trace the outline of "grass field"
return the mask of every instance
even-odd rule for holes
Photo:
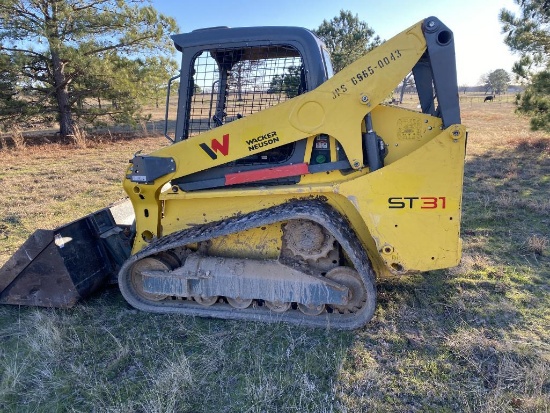
[[[0,412],[549,412],[550,408],[550,136],[528,132],[528,120],[517,117],[510,102],[479,103],[471,101],[463,105],[463,123],[469,127],[462,232],[464,251],[460,267],[399,278],[378,280],[378,308],[371,323],[354,332],[302,328],[280,324],[261,324],[150,314],[131,309],[114,287],[70,310],[57,310],[0,306]],[[53,143],[1,151],[0,264],[4,262],[37,226],[51,228],[102,207],[124,196],[119,182],[129,159],[138,149],[148,152],[167,143],[163,138],[89,140],[85,148]]]

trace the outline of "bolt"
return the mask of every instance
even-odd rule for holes
[[[369,99],[368,98],[366,95],[364,95],[361,97],[361,101],[364,103],[368,102]]]
[[[454,130],[452,133],[453,136],[458,137],[460,134],[461,133],[457,130]]]
[[[358,160],[354,160],[356,161],[353,161],[353,166],[356,170],[357,169],[360,167],[360,162]]]
[[[427,23],[427,27],[432,28],[436,25],[435,21],[431,20]]]

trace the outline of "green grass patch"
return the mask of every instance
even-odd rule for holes
[[[261,324],[142,313],[129,307],[114,287],[69,310],[0,306],[0,412],[546,412],[550,410],[550,195],[550,137],[527,132],[527,121],[513,115],[513,105],[484,105],[469,102],[462,115],[470,130],[463,204],[463,260],[457,268],[378,280],[378,308],[370,324],[353,332],[303,328],[281,324]],[[140,148],[149,151],[165,142],[141,138],[133,141],[90,143],[87,148],[58,146],[2,151],[4,169],[0,176],[4,188],[0,208],[0,262],[4,262],[36,227],[52,228],[116,201],[124,195],[119,184],[130,156]]]

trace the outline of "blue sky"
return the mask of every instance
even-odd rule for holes
[[[216,26],[225,26],[236,27],[243,26],[280,25],[299,26],[311,29],[318,27],[324,19],[329,20],[339,14],[340,9],[349,10],[371,26],[381,38],[388,39],[420,20],[432,15],[438,17],[454,32],[456,48],[458,77],[459,84],[475,85],[484,73],[501,68],[510,72],[513,62],[518,60],[518,56],[512,54],[504,43],[498,18],[499,9],[504,8],[517,12],[518,8],[513,0],[373,0],[276,0],[272,1],[248,0],[214,0],[188,1],[152,0],[152,5],[159,11],[176,19],[182,33],[200,28]]]

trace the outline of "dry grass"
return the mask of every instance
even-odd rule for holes
[[[25,147],[26,145],[25,139],[22,132],[21,128],[17,125],[13,125],[11,128],[11,138],[16,148],[21,149]],[[6,147],[6,143],[4,141],[3,146]]]
[[[68,311],[0,306],[0,411],[144,412],[548,412],[550,408],[550,198],[550,137],[528,131],[528,120],[515,115],[510,103],[483,104],[471,100],[463,106],[463,121],[470,129],[465,181],[463,226],[464,258],[457,268],[380,281],[378,287],[379,304],[372,323],[354,332],[305,329],[277,324],[269,325],[150,314],[134,311],[114,288]],[[101,207],[124,196],[120,183],[127,161],[139,148],[147,152],[166,144],[162,138],[137,138],[133,140],[112,140],[108,137],[87,139],[85,147],[64,144],[34,145],[2,151],[4,169],[0,173],[3,191],[0,206],[0,263],[4,261],[38,225],[51,228]]]
[[[4,262],[18,246],[38,227],[53,228],[96,210],[125,197],[121,184],[124,172],[133,154],[142,148],[147,153],[168,143],[159,137],[135,140],[97,141],[88,140],[85,148],[70,144],[60,144],[56,143],[37,145],[30,144],[24,149],[20,148],[2,151],[3,167],[0,178],[3,188],[0,207],[0,263]]]
[[[74,142],[75,146],[79,148],[87,148],[88,133],[82,128],[77,124],[75,124],[74,127],[73,134],[70,136]]]

